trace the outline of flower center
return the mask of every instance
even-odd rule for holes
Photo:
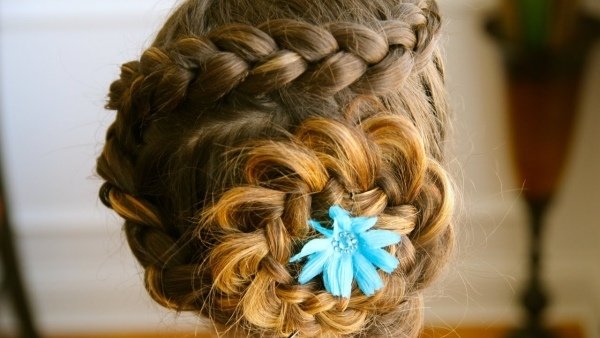
[[[342,253],[350,253],[356,250],[358,242],[354,234],[350,232],[340,232],[337,237],[333,238],[332,244],[335,251]]]

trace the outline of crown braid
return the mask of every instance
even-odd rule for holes
[[[107,108],[117,110],[117,118],[107,133],[106,143],[96,169],[106,181],[100,192],[100,199],[125,219],[125,232],[132,251],[144,269],[146,288],[158,303],[179,311],[195,311],[211,319],[224,330],[244,336],[281,337],[298,331],[301,337],[377,336],[416,337],[422,325],[422,290],[434,279],[451,250],[453,234],[451,223],[452,189],[441,161],[440,145],[446,120],[443,90],[443,70],[434,40],[441,24],[434,1],[407,1],[387,8],[383,19],[368,24],[350,21],[313,22],[309,20],[271,18],[255,25],[247,22],[208,25],[203,34],[178,27],[173,16],[152,46],[138,60],[122,65],[121,77],[111,85]],[[306,225],[309,218],[324,220],[328,207],[337,203],[358,216],[378,216],[377,228],[395,231],[404,239],[388,249],[401,263],[392,275],[381,275],[385,287],[369,298],[354,289],[351,299],[339,299],[326,292],[319,280],[300,286],[295,280],[299,266],[287,262],[301,245],[316,234]],[[177,13],[194,13],[196,2],[186,2]],[[202,10],[229,13],[209,6]]]
[[[399,19],[382,21],[375,24],[377,30],[355,23],[336,22],[318,26],[304,22],[287,19],[280,19],[268,21],[256,27],[242,24],[230,24],[219,27],[204,36],[182,38],[163,48],[151,47],[143,53],[140,61],[134,61],[123,65],[121,79],[113,83],[107,108],[125,111],[131,109],[148,114],[150,107],[159,111],[170,111],[176,108],[187,95],[189,91],[195,102],[214,102],[234,90],[256,95],[268,93],[280,89],[293,83],[307,90],[314,88],[332,95],[348,87],[358,94],[385,94],[398,89],[411,72],[420,72],[429,61],[433,50],[431,42],[440,27],[439,15],[433,10],[424,11],[413,8]]]

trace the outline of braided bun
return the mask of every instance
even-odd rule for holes
[[[448,256],[454,240],[451,223],[452,189],[443,166],[440,148],[446,117],[442,67],[434,41],[440,22],[434,1],[347,1],[342,4],[297,0],[267,9],[262,2],[249,9],[232,0],[209,3],[186,1],[173,15],[140,60],[123,64],[121,77],[111,85],[107,108],[117,110],[117,118],[108,131],[105,148],[98,160],[97,171],[106,181],[99,194],[102,201],[125,219],[125,232],[131,249],[145,271],[146,289],[159,304],[180,311],[193,311],[211,319],[221,331],[237,336],[285,337],[297,332],[300,337],[416,337],[422,326],[422,290],[433,280]],[[401,262],[391,275],[380,273],[384,286],[372,296],[366,296],[354,285],[350,299],[331,296],[317,278],[302,286],[296,280],[302,266],[288,261],[317,233],[308,226],[308,219],[327,221],[327,209],[338,204],[356,216],[377,216],[376,228],[396,232],[403,240],[386,249]],[[305,8],[320,9],[317,17]]]

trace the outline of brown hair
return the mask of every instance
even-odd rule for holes
[[[296,332],[302,337],[377,336],[416,337],[422,326],[422,292],[439,272],[453,245],[453,229],[450,222],[453,198],[448,176],[443,168],[441,147],[447,122],[442,63],[436,41],[440,25],[437,4],[432,0],[288,0],[192,0],[184,2],[171,16],[152,45],[138,60],[123,64],[121,77],[111,85],[107,108],[117,111],[116,119],[107,132],[106,145],[98,160],[97,171],[106,181],[100,192],[101,200],[125,219],[125,232],[132,251],[145,270],[146,289],[159,304],[180,311],[193,311],[209,318],[223,331],[246,336],[284,337]],[[376,228],[396,231],[403,239],[387,249],[401,261],[394,273],[381,275],[385,286],[369,298],[354,286],[350,299],[330,295],[317,277],[303,286],[295,280],[301,267],[288,261],[316,233],[306,224],[309,219],[326,220],[326,211],[336,203],[357,216],[378,216]]]

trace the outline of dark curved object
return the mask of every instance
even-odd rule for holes
[[[22,277],[14,243],[14,235],[12,231],[9,215],[8,200],[4,184],[2,168],[2,159],[0,155],[0,245],[2,276],[3,292],[8,291],[8,297],[12,303],[19,325],[20,337],[27,338],[35,338],[39,337],[30,309],[28,299],[23,284]]]

